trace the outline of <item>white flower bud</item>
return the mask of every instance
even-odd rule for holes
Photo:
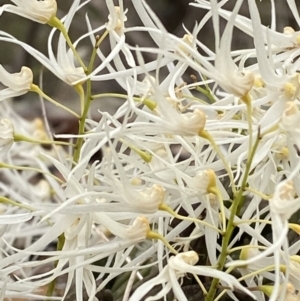
[[[0,154],[5,154],[8,152],[12,145],[14,141],[14,128],[12,122],[8,119],[1,119],[0,122]]]

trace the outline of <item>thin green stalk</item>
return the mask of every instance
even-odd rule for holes
[[[68,45],[72,51],[74,55],[78,61],[80,65],[84,70],[86,73],[87,68],[78,54],[72,42],[71,41],[67,31],[63,23],[55,16],[48,21],[48,24],[53,27],[58,29],[63,35]]]
[[[91,102],[93,99],[91,93],[92,88],[91,85],[91,81],[89,78],[86,83],[86,96],[84,95],[84,91],[82,86],[83,85],[79,84],[73,87],[76,89],[76,90],[80,97],[81,107],[81,116],[79,119],[79,126],[78,135],[83,135],[85,130],[85,126],[86,120],[90,107]],[[101,38],[96,38],[96,43],[93,49],[87,71],[87,75],[91,74],[94,64],[96,58],[97,50],[101,43],[107,35],[109,33],[106,31]],[[83,137],[78,137],[75,148],[74,147],[73,162],[73,168],[78,162],[79,158],[84,139]]]
[[[91,82],[89,79],[87,82],[87,94],[84,102],[84,93],[83,89],[81,85],[77,87],[80,95],[81,100],[81,104],[83,101],[84,105],[84,106],[82,114],[79,120],[79,126],[78,135],[83,135],[85,131],[85,125],[87,116],[90,106],[91,100],[90,96],[91,86]],[[84,141],[84,137],[78,137],[74,148],[73,161],[73,167],[78,163],[81,150]]]
[[[22,141],[31,143],[35,144],[44,145],[57,145],[72,146],[76,146],[72,144],[71,143],[62,141],[44,140],[35,139],[25,136],[21,134],[16,134],[15,132],[14,137],[14,141],[16,142],[20,142]]]
[[[198,87],[197,85],[196,90],[200,92],[204,95],[209,99],[210,103],[215,103],[216,101],[210,91],[211,90],[206,90],[207,88],[206,86],[206,89],[202,88],[199,86]]]
[[[64,184],[64,181],[63,181],[59,178],[50,173],[44,171],[40,169],[32,167],[22,166],[10,165],[3,162],[0,162],[0,168],[2,168],[14,170],[18,170],[23,171],[27,170],[28,171],[32,171],[43,174],[49,176],[53,178],[58,182],[61,184]]]
[[[55,289],[56,282],[56,278],[50,282],[47,289],[46,296],[48,297],[52,297],[53,293]],[[64,233],[62,233],[58,238],[57,247],[57,251],[61,251],[64,245],[65,239]],[[59,260],[56,260],[54,263],[54,268],[56,268],[58,264]],[[51,300],[46,300],[49,301]]]
[[[80,116],[76,113],[70,109],[57,102],[43,92],[37,85],[33,84],[31,84],[30,89],[30,91],[35,92],[39,95],[47,100],[56,106],[59,107],[68,112],[77,118],[80,118]]]
[[[17,207],[25,209],[31,211],[29,212],[34,212],[35,210],[34,208],[28,205],[19,203],[7,198],[3,196],[0,196],[0,203],[3,203],[11,205],[15,207]]]
[[[232,171],[226,159],[218,146],[211,135],[205,130],[202,130],[199,134],[199,136],[203,138],[208,140],[211,144],[213,148],[216,152],[220,158],[223,163],[226,170],[230,179],[232,187],[233,193],[237,192],[236,191],[233,174],[232,175]]]
[[[221,252],[218,263],[218,270],[223,270],[226,262],[227,254],[227,250],[234,228],[235,228],[234,219],[239,210],[242,206],[244,199],[243,193],[245,188],[247,184],[248,177],[251,169],[251,165],[258,146],[259,142],[261,138],[260,135],[260,130],[259,132],[256,141],[249,155],[246,165],[245,174],[244,172],[242,183],[240,189],[234,197],[233,204],[232,204],[230,216],[228,221],[227,228],[225,235],[222,242],[222,247]],[[217,288],[220,279],[214,278],[211,285],[210,289],[204,301],[213,301]]]
[[[150,99],[146,98],[142,99],[141,97],[132,97],[133,100],[137,102],[141,102],[146,106],[152,111],[156,108],[157,104],[156,102]],[[124,99],[128,100],[128,95],[116,93],[101,93],[103,94],[98,94],[92,95],[92,99],[102,98],[107,97],[112,97]]]

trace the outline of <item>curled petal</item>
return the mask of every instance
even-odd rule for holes
[[[294,131],[299,125],[300,112],[298,108],[296,103],[293,101],[288,101],[286,104],[286,108],[283,113],[280,125],[281,128],[287,131]]]
[[[31,70],[27,67],[22,67],[20,72],[12,74],[8,72],[4,69],[2,65],[0,65],[0,79],[1,83],[6,86],[10,89],[14,91],[18,91],[26,93],[30,88],[31,85],[33,81],[33,75]]]
[[[3,5],[0,9],[0,16],[4,10],[5,11],[13,13],[29,19],[39,23],[45,24],[53,17],[56,15],[57,9],[57,4],[56,0],[45,0],[41,1],[35,0],[13,0],[11,1],[17,5]]]
[[[124,240],[135,240],[133,241],[141,240],[145,239],[149,230],[149,224],[148,220],[144,217],[143,216],[139,216],[135,219],[131,225],[125,225],[115,221],[106,214],[104,213],[96,213],[98,214],[94,214],[94,219],[95,223],[100,224],[101,224],[107,228],[112,234]]]
[[[219,85],[226,91],[236,96],[241,97],[245,96],[252,88],[254,84],[255,78],[254,74],[249,72],[240,72],[236,71],[229,75],[230,76],[226,79],[228,80],[221,81],[220,80]]]
[[[159,206],[161,205],[164,199],[165,195],[165,190],[162,186],[155,184],[152,187],[146,188],[139,190],[131,189],[131,187],[127,187],[130,189],[125,189],[126,201],[133,205],[135,207],[142,211],[144,213],[152,213],[157,211]]]
[[[270,205],[271,211],[272,213],[280,216],[284,219],[289,219],[295,211],[296,212],[300,207],[300,205],[299,198],[295,198],[295,191],[293,183],[289,181],[284,181],[286,182],[281,182],[277,187],[274,194],[273,198],[270,201]]]

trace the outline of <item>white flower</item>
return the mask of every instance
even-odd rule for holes
[[[160,284],[163,285],[163,289],[155,295],[157,296],[151,298],[151,300],[156,300],[161,298],[164,296],[172,289],[177,300],[183,301],[187,301],[187,299],[181,288],[181,286],[178,280],[183,277],[188,273],[195,274],[208,277],[217,278],[226,283],[232,288],[235,287],[243,291],[253,297],[253,294],[246,289],[232,276],[228,274],[206,266],[195,266],[199,259],[197,253],[193,251],[188,251],[177,255],[170,258],[166,267],[161,271],[157,277],[153,278],[142,285],[136,290],[129,300],[130,301],[137,301],[141,300],[143,296],[149,292],[153,287]]]
[[[146,239],[146,237],[149,231],[149,223],[147,219],[143,216],[139,216],[133,221],[131,225],[125,225],[117,222],[104,213],[100,213],[94,214],[94,222],[98,224],[102,224],[104,226],[114,235],[124,240],[135,241],[142,240]]]
[[[22,67],[20,72],[11,74],[4,69],[2,65],[0,65],[0,82],[7,87],[7,88],[0,91],[0,101],[25,94],[29,91],[33,81],[33,76],[32,72],[29,68],[24,66]]]
[[[270,201],[270,208],[272,213],[279,216],[284,220],[288,220],[292,215],[295,212],[300,208],[300,203],[299,198],[295,198],[295,191],[293,183],[290,181],[283,181],[277,185],[273,198]]]
[[[55,75],[68,84],[71,85],[84,82],[87,78],[83,68],[75,66],[75,60],[74,53],[71,49],[67,49],[66,40],[63,34],[60,33],[57,49],[57,56],[55,57],[53,49],[52,42],[53,36],[57,29],[53,28],[49,36],[48,41],[48,48],[49,58],[32,47],[8,34],[6,32],[0,31],[0,40],[16,44],[22,47],[31,55],[42,64]],[[73,3],[68,14],[60,21],[58,21],[63,30],[67,33],[71,24],[73,18],[76,12],[80,7],[80,0],[73,1]],[[32,1],[38,3],[43,3],[36,1]],[[60,22],[64,22],[63,24]]]
[[[12,145],[14,141],[14,128],[12,122],[8,119],[1,119],[0,122],[0,153],[4,155],[8,152]]]
[[[170,134],[186,136],[191,136],[198,135],[204,130],[206,122],[206,114],[202,110],[198,109],[193,110],[192,112],[182,113],[178,111],[161,95],[161,91],[159,91],[157,86],[154,96],[158,103],[158,107],[154,110],[158,116],[137,110],[137,114],[143,115],[151,121],[155,122],[162,132]]]
[[[117,186],[121,195],[127,203],[131,204],[135,208],[140,212],[145,213],[153,213],[157,211],[159,206],[163,203],[165,196],[165,189],[160,185],[155,184],[151,187],[147,187],[140,189],[138,189],[133,185],[128,184],[130,183],[120,182]]]
[[[228,18],[228,22],[221,39],[220,40],[219,27],[219,18],[218,9],[219,9],[217,1],[206,2],[198,0],[198,3],[192,5],[212,11],[212,18],[215,37],[215,45],[216,49],[215,60],[215,66],[212,66],[208,60],[203,58],[203,56],[190,47],[189,53],[194,57],[194,61],[190,59],[185,58],[193,68],[203,74],[215,80],[217,84],[227,92],[239,97],[245,96],[252,88],[254,83],[255,77],[253,73],[243,70],[243,66],[237,66],[232,58],[231,49],[231,44],[236,16],[243,0],[238,0],[232,12]],[[199,25],[199,26],[192,35],[196,36],[203,25]]]
[[[55,17],[57,10],[57,4],[56,0],[41,0],[43,1],[35,0],[11,0],[15,5],[8,4],[4,5],[0,8],[0,16],[4,11],[16,14],[34,21],[36,22],[45,24],[53,17]]]
[[[216,76],[215,79],[220,86],[226,91],[236,96],[241,97],[245,96],[252,88],[254,83],[255,77],[253,73],[241,70],[237,67],[232,58],[230,53],[231,49],[231,44],[233,33],[233,29],[237,13],[243,1],[238,1],[234,9],[222,36],[222,38],[220,42],[220,46],[216,45],[217,48],[216,53],[215,66],[218,73],[219,71],[219,76]],[[213,17],[213,22],[217,22],[214,27],[215,31],[215,35],[218,36],[215,30],[219,30],[218,16],[215,14]],[[212,1],[212,7],[216,10],[217,1]]]

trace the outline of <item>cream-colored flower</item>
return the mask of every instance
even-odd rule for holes
[[[129,300],[132,301],[138,301],[142,299],[144,295],[152,289],[156,285],[162,285],[162,290],[156,295],[162,297],[165,295],[172,289],[177,300],[187,300],[183,292],[179,283],[179,279],[183,277],[188,273],[195,274],[208,277],[217,278],[224,282],[233,289],[235,287],[243,291],[247,294],[253,297],[253,294],[242,286],[237,279],[230,275],[224,272],[219,271],[213,268],[205,266],[195,266],[199,259],[197,253],[193,251],[188,251],[177,255],[172,257],[168,260],[168,264],[164,268],[159,274],[158,276],[153,278],[142,285],[136,290]]]
[[[0,82],[8,88],[6,88],[0,91],[0,101],[25,94],[29,91],[33,82],[33,76],[32,72],[29,68],[24,66],[22,67],[20,72],[11,74],[4,69],[2,65],[0,65]]]
[[[290,218],[292,214],[298,210],[300,206],[299,198],[295,198],[295,189],[292,181],[285,181],[278,184],[273,197],[270,201],[270,208],[272,213],[281,217],[286,220]]]
[[[124,240],[130,240],[134,241],[146,239],[146,237],[149,231],[149,223],[147,219],[143,216],[139,216],[133,221],[131,225],[125,225],[118,222],[109,217],[106,213],[99,213],[93,215],[94,218],[94,222],[97,224],[103,225],[109,232],[118,237]]]
[[[11,0],[15,5],[8,4],[4,5],[0,8],[0,16],[4,11],[16,14],[34,21],[40,23],[44,24],[48,22],[51,18],[55,16],[57,11],[57,4],[56,0],[45,0],[41,1],[37,0]]]

